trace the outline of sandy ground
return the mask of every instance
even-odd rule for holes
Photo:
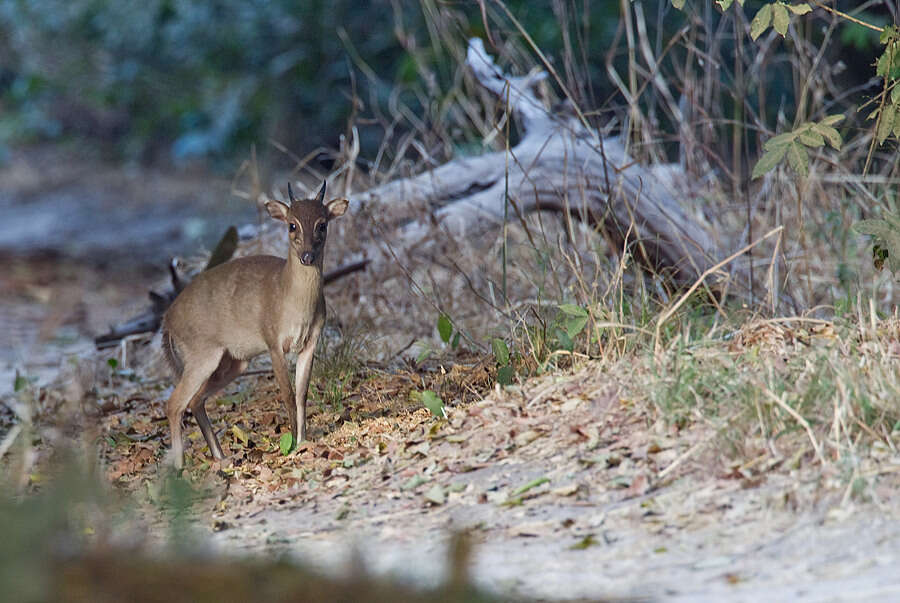
[[[393,444],[367,448],[368,439],[343,448],[344,456],[296,487],[268,492],[266,471],[252,465],[243,468],[254,482],[233,483],[208,520],[217,549],[224,552],[293,556],[331,573],[342,571],[361,560],[369,571],[421,585],[437,585],[446,576],[449,534],[460,531],[469,532],[475,544],[470,571],[476,583],[496,592],[550,599],[644,598],[679,601],[758,600],[842,601],[846,600],[889,601],[900,598],[900,511],[895,498],[897,459],[888,459],[882,467],[883,478],[870,497],[850,497],[843,479],[806,462],[789,471],[775,464],[738,475],[719,460],[713,435],[697,429],[673,434],[622,405],[614,380],[589,368],[563,378],[547,378],[489,396],[482,402],[454,410],[447,424],[423,417],[419,428],[402,421]],[[322,446],[347,440],[348,433],[378,432],[378,422],[369,427],[342,427],[323,439]],[[313,469],[302,461],[288,463],[274,474],[302,466]]]
[[[165,280],[167,264],[173,255],[191,255],[214,244],[229,225],[255,222],[256,210],[230,194],[230,182],[206,175],[169,173],[137,166],[113,166],[71,150],[54,147],[16,149],[0,169],[0,322],[4,345],[0,347],[0,396],[10,395],[16,371],[43,385],[71,359],[91,353],[93,337],[106,331],[109,325],[141,312],[147,304],[148,287]]]
[[[900,595],[900,577],[897,570],[900,553],[900,524],[895,513],[888,518],[874,508],[854,507],[850,518],[834,520],[819,515],[779,512],[722,519],[729,525],[713,525],[697,530],[670,529],[668,534],[656,533],[630,509],[587,509],[553,505],[552,509],[533,507],[513,517],[498,518],[488,511],[482,516],[492,527],[477,546],[470,569],[475,583],[499,594],[512,592],[543,599],[599,598],[612,597],[680,601],[896,601]],[[352,566],[353,555],[360,555],[370,572],[396,577],[411,584],[438,584],[446,575],[447,553],[446,532],[471,518],[467,510],[450,508],[439,512],[415,509],[391,516],[336,523],[333,509],[271,509],[231,532],[215,538],[222,551],[288,553],[331,574]],[[563,529],[559,520],[553,532],[538,533],[534,525],[559,514],[573,520],[582,530]],[[572,550],[578,534],[590,529],[601,534],[599,543],[584,550]]]

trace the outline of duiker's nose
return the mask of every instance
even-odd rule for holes
[[[307,251],[300,256],[300,260],[303,265],[312,265],[315,259],[315,255],[311,252]]]

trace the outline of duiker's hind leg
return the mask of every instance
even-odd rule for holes
[[[224,455],[207,414],[204,403],[206,398],[218,392],[246,369],[247,361],[236,359],[226,351],[223,355],[218,366],[201,391],[190,400],[189,407],[197,421],[201,431],[214,458],[222,460]]]
[[[183,467],[183,460],[182,422],[185,410],[194,399],[198,397],[202,400],[202,395],[209,379],[218,366],[222,353],[212,353],[205,358],[201,357],[185,365],[183,374],[168,400],[166,409],[171,435],[172,443],[170,460],[178,470]]]

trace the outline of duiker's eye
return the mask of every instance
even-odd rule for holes
[[[296,230],[296,224],[294,223],[290,223],[289,226],[289,232],[295,232]]]

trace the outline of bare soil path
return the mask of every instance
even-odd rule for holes
[[[815,469],[760,468],[747,476],[727,471],[712,448],[714,433],[697,430],[675,433],[662,430],[624,404],[614,379],[587,369],[573,376],[546,378],[455,410],[447,423],[435,423],[419,410],[392,431],[378,429],[380,423],[339,428],[299,457],[312,478],[290,489],[267,492],[266,479],[277,481],[293,469],[260,470],[251,482],[234,483],[210,521],[218,528],[213,540],[221,552],[291,554],[328,572],[342,571],[360,557],[371,572],[396,576],[416,584],[437,584],[447,577],[449,533],[468,530],[475,544],[471,570],[476,583],[498,592],[550,599],[643,598],[692,601],[745,600],[888,601],[900,598],[900,510],[892,493],[897,483],[883,483],[881,501],[847,502],[840,477],[825,478]],[[323,455],[334,460],[316,465]]]
[[[164,276],[167,263],[173,255],[192,254],[215,243],[229,225],[255,222],[255,209],[229,195],[229,181],[200,173],[174,173],[134,166],[122,167],[58,147],[17,148],[0,167],[0,264],[0,324],[5,344],[0,351],[0,397],[11,393],[16,370],[43,385],[70,359],[91,353],[93,337],[105,331],[110,323],[119,322],[144,308],[149,287]]]

